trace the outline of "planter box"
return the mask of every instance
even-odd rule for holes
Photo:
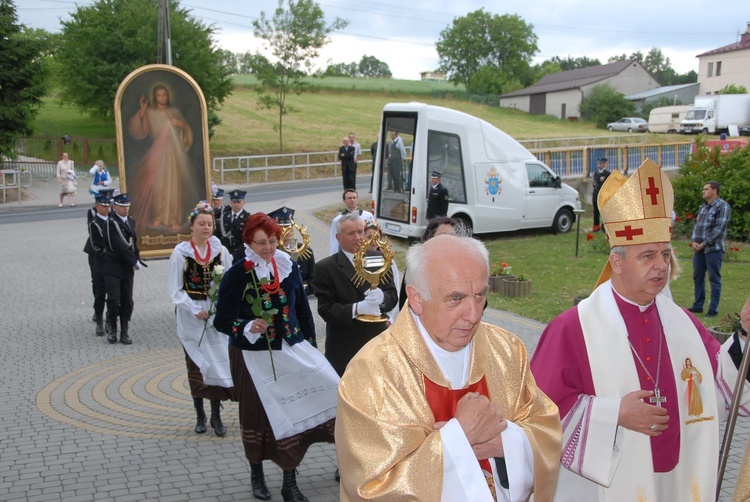
[[[709,327],[707,328],[711,335],[715,338],[722,344],[734,334],[730,332],[723,332],[718,330],[717,327]]]
[[[507,279],[515,279],[516,275],[491,275],[489,278],[490,287],[492,291],[504,295],[504,281]]]
[[[531,295],[532,291],[532,281],[530,280],[523,281],[511,280],[503,280],[503,292],[504,296],[513,297],[527,297]]]

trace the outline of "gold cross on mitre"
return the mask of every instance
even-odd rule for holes
[[[610,247],[635,245],[659,242],[670,242],[672,233],[672,214],[674,203],[674,195],[671,183],[666,175],[656,163],[647,158],[629,179],[616,170],[607,178],[598,195],[598,203]],[[611,270],[608,262],[598,281],[597,286],[610,278]]]

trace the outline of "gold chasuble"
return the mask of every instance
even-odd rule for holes
[[[425,388],[425,378],[441,387],[451,388],[417,328],[407,303],[392,326],[362,348],[350,362],[340,384],[336,432],[336,440],[341,477],[341,501],[374,500],[383,501],[414,500],[439,501],[442,493],[444,456],[440,433],[433,428],[436,421]],[[557,407],[537,387],[529,368],[525,346],[516,336],[491,324],[480,323],[473,338],[468,387],[473,387],[484,379],[487,393],[506,419],[516,424],[525,432],[534,455],[534,497],[537,502],[551,501],[557,475],[561,449],[561,429]]]

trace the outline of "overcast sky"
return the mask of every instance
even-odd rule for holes
[[[442,30],[451,24],[453,19],[483,7],[492,14],[516,14],[532,25],[537,36],[539,50],[533,62],[538,63],[555,56],[597,58],[604,64],[610,56],[639,51],[645,53],[653,47],[661,48],[679,74],[698,69],[696,55],[738,41],[750,21],[750,3],[746,0],[725,0],[714,5],[695,0],[639,2],[576,0],[536,0],[515,5],[508,11],[499,2],[491,3],[475,0],[456,2],[416,0],[410,2],[350,0],[325,0],[319,2],[329,21],[338,16],[349,20],[348,28],[332,34],[330,44],[323,49],[318,66],[325,68],[330,63],[359,61],[364,54],[375,56],[388,64],[395,78],[418,80],[420,72],[437,69],[438,59],[435,44]],[[259,46],[252,34],[252,22],[263,11],[270,15],[279,3],[273,0],[189,0],[179,3],[195,17],[216,27],[217,45],[234,52],[254,50]],[[86,0],[76,2],[65,0],[15,0],[19,21],[27,26],[55,32],[60,30],[60,20],[69,20],[71,11],[94,2]]]

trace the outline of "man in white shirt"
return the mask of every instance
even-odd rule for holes
[[[329,239],[330,247],[330,255],[336,254],[340,248],[339,242],[336,237],[336,223],[342,215],[348,214],[356,211],[359,215],[361,219],[366,221],[373,220],[374,216],[370,212],[363,210],[358,207],[358,194],[356,190],[352,189],[346,189],[343,193],[342,198],[345,205],[345,210],[343,211],[333,219],[330,229],[330,235]]]

